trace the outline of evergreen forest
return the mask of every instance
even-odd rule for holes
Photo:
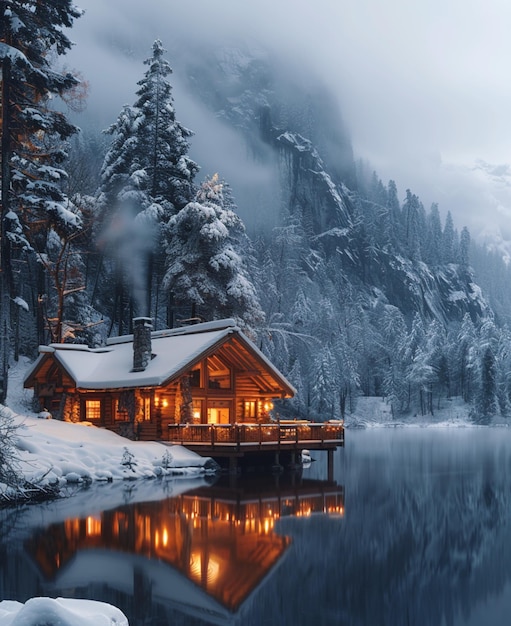
[[[255,54],[199,53],[179,67],[195,95],[225,126],[242,138],[254,171],[263,165],[272,177],[250,197],[217,172],[204,173],[198,156],[190,157],[195,132],[180,122],[180,102],[174,101],[171,62],[163,42],[156,39],[142,60],[133,103],[123,106],[108,128],[80,130],[77,122],[87,100],[86,78],[58,69],[71,44],[66,32],[82,14],[70,0],[32,3],[0,0],[0,56],[1,68],[0,401],[6,401],[10,364],[23,356],[35,359],[38,346],[59,341],[101,346],[107,337],[130,333],[134,316],[151,316],[155,329],[229,317],[234,319],[298,390],[295,398],[275,408],[282,415],[320,420],[343,418],[355,409],[359,396],[384,396],[395,416],[431,415],[450,398],[460,397],[469,404],[475,422],[511,414],[510,269],[498,251],[473,241],[466,227],[455,224],[448,207],[424,206],[412,189],[399,190],[394,180],[382,181],[367,163],[355,159],[347,132],[329,93],[318,83],[314,97],[294,85],[287,85],[277,62]]]

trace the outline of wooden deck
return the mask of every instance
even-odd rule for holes
[[[344,445],[344,428],[342,424],[319,423],[301,423],[269,424],[203,424],[199,425],[185,424],[169,425],[168,441],[177,444],[182,444],[189,448],[204,448],[234,450],[267,450],[283,448],[310,449],[324,449],[333,448]]]
[[[285,423],[257,424],[171,424],[168,428],[168,442],[175,444],[180,444],[204,456],[210,456],[217,459],[230,459],[230,471],[237,471],[238,459],[253,463],[279,465],[283,462],[286,466],[300,464],[299,453],[303,450],[328,450],[329,476],[333,467],[333,451],[338,447],[344,446],[344,426],[340,423],[314,423],[302,421],[290,421]]]

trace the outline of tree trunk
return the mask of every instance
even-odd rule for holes
[[[0,256],[0,371],[0,403],[4,403],[7,393],[8,371],[10,324],[10,293],[12,286],[12,270],[10,262],[10,246],[6,234],[6,216],[10,209],[10,155],[11,151],[10,142],[10,127],[9,112],[10,102],[11,62],[7,56],[2,59],[1,122],[1,174],[2,178],[1,185],[1,197]]]

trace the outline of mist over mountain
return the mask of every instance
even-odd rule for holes
[[[507,247],[502,235],[494,234],[491,248],[483,248],[451,214],[450,206],[424,205],[415,188],[399,188],[393,179],[383,181],[369,162],[356,156],[337,90],[303,57],[245,36],[219,31],[176,34],[176,24],[168,41],[162,41],[173,69],[172,82],[177,119],[193,131],[190,154],[201,168],[197,181],[217,173],[229,186],[252,243],[251,270],[267,320],[259,333],[259,344],[300,391],[287,411],[321,419],[342,414],[355,404],[357,394],[386,395],[397,413],[418,410],[425,414],[433,411],[433,400],[460,394],[480,409],[481,399],[486,392],[493,398],[490,411],[506,413],[511,398],[506,381],[483,393],[483,357],[490,341],[495,367],[506,367],[507,359],[498,347],[505,340],[501,330],[510,317],[509,271],[503,261]],[[91,104],[80,122],[86,134],[97,135],[100,125],[106,127],[118,113],[117,102],[132,102],[137,80],[131,77],[142,72],[141,60],[147,56],[143,40],[151,32],[151,20],[139,24],[142,36],[132,39],[133,26],[110,32],[102,22],[92,40],[105,57],[100,97],[97,95],[98,76],[91,80]],[[507,169],[478,162],[478,176],[504,188]],[[460,341],[467,341],[469,334],[471,353],[459,354]],[[116,91],[107,85],[114,66]],[[461,168],[456,174],[461,182],[465,175]]]
[[[81,0],[86,14],[73,26],[72,39],[77,43],[67,60],[90,81],[89,113],[106,128],[124,103],[131,103],[140,65],[155,38],[161,38],[175,71],[173,82],[181,121],[197,133],[191,149],[205,155],[206,137],[222,138],[234,162],[244,153],[235,136],[227,134],[189,92],[182,60],[207,46],[245,47],[247,40],[252,50],[263,47],[286,66],[286,73],[314,94],[317,78],[327,85],[350,132],[356,158],[368,161],[384,181],[393,178],[402,194],[409,186],[427,206],[437,202],[443,220],[449,210],[460,228],[466,225],[478,242],[489,232],[506,242],[509,204],[495,179],[479,175],[477,165],[480,160],[498,167],[506,166],[509,150],[509,94],[506,62],[509,39],[504,28],[510,9],[497,0],[477,0],[468,7],[448,6],[437,0],[419,8],[401,0],[383,6],[376,0],[349,3],[320,0],[313,5],[299,1],[243,3],[225,0],[212,4],[207,0],[196,0],[190,5],[169,6],[153,1],[143,7],[134,0]],[[234,183],[229,171],[219,172]],[[208,162],[204,161],[204,171],[209,172]]]

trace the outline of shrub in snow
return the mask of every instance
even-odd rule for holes
[[[131,471],[135,471],[133,467],[137,465],[134,454],[126,447],[124,447],[123,450],[123,455],[121,461],[121,465],[131,470]]]
[[[59,485],[55,481],[51,484],[44,475],[40,479],[27,481],[24,477],[19,464],[17,444],[18,440],[17,428],[13,421],[11,412],[4,407],[0,407],[0,502],[15,502],[31,500],[41,500],[57,496],[59,492]]]
[[[164,469],[169,469],[171,466],[173,462],[173,457],[170,451],[171,450],[166,449],[164,453],[162,458],[162,462],[161,464]]]

